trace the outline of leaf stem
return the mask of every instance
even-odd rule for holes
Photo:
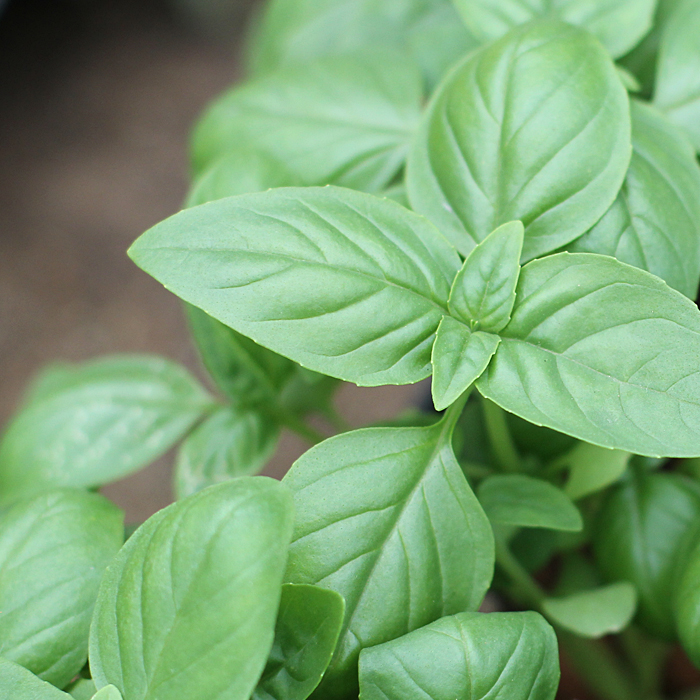
[[[504,471],[515,472],[519,471],[520,458],[511,436],[507,423],[505,411],[488,399],[483,399],[482,404],[486,429],[494,455],[498,464]]]

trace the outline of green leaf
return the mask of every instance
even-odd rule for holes
[[[557,641],[553,630],[538,613],[531,612],[512,613],[464,613],[444,618],[395,640],[363,651],[360,660],[361,700],[481,700],[487,698],[507,698],[511,700],[554,700],[559,680],[559,667]]]
[[[318,691],[318,697],[348,697],[357,692],[357,659],[362,648],[385,642],[442,616],[461,611],[477,609],[491,581],[493,570],[493,536],[488,522],[454,458],[451,446],[451,424],[444,421],[427,428],[371,428],[338,435],[312,448],[297,461],[283,481],[294,493],[296,520],[294,536],[289,555],[287,580],[296,583],[311,583],[339,592],[347,602],[345,619],[336,653]]]
[[[78,491],[56,490],[17,502],[0,516],[0,655],[27,668],[44,680],[64,688],[86,663],[90,621],[103,571],[121,547],[124,535],[123,513],[101,496]]]
[[[54,486],[92,487],[113,481],[141,468],[168,450],[211,405],[211,398],[184,369],[173,363],[156,357],[127,355],[101,359],[66,370],[61,386],[34,400],[21,411],[10,424],[0,446],[0,493],[4,501]]]
[[[685,563],[685,568],[682,574],[676,595],[675,604],[675,619],[679,638],[686,652],[695,666],[700,668],[700,584],[700,548],[696,547],[690,554]]]
[[[389,184],[404,162],[410,139],[419,122],[423,87],[419,69],[404,54],[385,51],[372,51],[356,55],[326,57],[300,66],[288,65],[271,75],[249,81],[227,93],[212,105],[196,127],[193,139],[192,154],[195,170],[199,173],[229,151],[243,143],[268,154],[302,183],[308,185],[336,184],[369,191],[379,191]]]
[[[90,667],[98,688],[113,683],[127,700],[209,700],[214,697],[247,700],[263,670],[272,642],[288,543],[292,532],[292,501],[280,483],[264,477],[243,477],[206,489],[155,514],[131,536],[103,578],[93,620],[90,638]]]
[[[473,383],[483,373],[495,352],[500,341],[498,336],[479,331],[472,333],[467,326],[446,315],[440,323],[432,351],[433,379],[431,387],[433,400],[436,410],[441,411],[456,401]]]
[[[571,468],[569,474],[564,491],[571,499],[576,500],[601,490],[616,482],[625,472],[631,457],[630,453],[618,450],[612,450],[580,441],[561,461]]]
[[[561,490],[546,481],[523,475],[494,475],[481,482],[477,491],[478,498],[487,515],[492,522],[521,527],[543,528],[576,532],[583,528],[583,521],[577,508]]]
[[[331,590],[307,585],[284,584],[275,632],[275,640],[265,669],[251,700],[306,700],[319,683],[333,655],[344,618],[345,605],[343,597]]]
[[[473,330],[477,329],[494,333],[500,332],[508,323],[515,300],[515,291],[520,270],[519,262],[523,246],[524,228],[521,222],[515,221],[501,226],[491,233],[470,252],[453,283],[448,305],[451,314],[456,318],[470,325]]]
[[[657,0],[534,0],[454,0],[471,32],[482,41],[496,39],[514,27],[539,17],[557,17],[570,24],[581,26],[595,35],[615,58],[622,56],[631,50],[651,28]]]
[[[611,205],[622,184],[630,161],[630,124],[628,96],[609,57],[597,41],[585,31],[559,22],[542,20],[519,27],[500,40],[474,52],[447,75],[430,104],[409,156],[407,175],[409,197],[414,209],[430,218],[464,255],[499,225],[519,219],[525,226],[524,261],[564,246],[592,227]]]
[[[558,625],[582,637],[599,638],[608,634],[620,632],[628,626],[635,612],[637,600],[635,589],[630,583],[623,582],[559,598],[547,598],[543,604],[543,612]]]
[[[108,685],[99,690],[93,697],[92,700],[122,700],[122,695],[116,687],[112,685]]]
[[[596,519],[593,534],[593,547],[598,565],[603,575],[610,581],[630,581],[639,593],[639,607],[638,622],[652,634],[673,640],[675,636],[672,605],[676,584],[699,532],[700,514],[700,488],[697,483],[679,475],[634,470],[626,480],[609,493]]]
[[[458,254],[428,221],[391,201],[340,188],[287,188],[222,200],[181,212],[161,223],[139,238],[129,251],[136,263],[176,294],[259,343],[311,369],[362,385],[415,383],[430,374],[430,352],[437,327],[446,310],[449,288],[460,265]]]
[[[700,376],[697,372],[697,359],[700,355],[700,313],[692,302],[649,273],[600,255],[563,253],[536,260],[522,268],[511,322],[501,334],[501,342],[491,364],[475,384],[482,394],[504,408],[536,424],[546,426],[598,445],[649,456],[690,456],[700,454]]]
[[[0,657],[0,697],[10,700],[72,700],[70,696],[50,684],[43,681],[29,671],[7,659]]]
[[[700,45],[697,39],[697,29],[700,24],[700,3],[696,0],[681,0],[673,10],[662,33],[659,50],[654,98],[654,102],[673,122],[684,130],[698,152],[700,152]]]
[[[65,689],[74,700],[91,700],[97,691],[96,687],[92,679],[80,678]]]
[[[195,429],[181,445],[176,460],[174,482],[176,497],[181,499],[214,484],[236,477],[254,474],[260,472],[276,449],[280,430],[277,424],[261,413],[223,406]]]
[[[700,275],[700,169],[692,149],[678,129],[652,107],[633,99],[631,103],[633,156],[623,187],[611,208],[591,230],[572,243],[568,249],[573,252],[594,252],[613,256],[624,262],[649,271],[665,280],[669,285],[692,299],[696,297]]]

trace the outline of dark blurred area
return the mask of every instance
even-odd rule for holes
[[[187,145],[189,130],[206,103],[240,76],[243,33],[254,8],[251,0],[9,0],[0,3],[0,377],[0,425],[13,413],[30,378],[43,364],[57,359],[78,361],[116,352],[157,352],[199,371],[187,334],[178,301],[128,261],[124,251],[141,232],[178,210],[187,190]],[[170,501],[170,456],[145,471],[104,490],[127,510],[127,520],[140,521]],[[390,416],[415,395],[415,389],[377,389],[370,409],[357,392],[344,391],[343,410],[354,425]],[[299,440],[287,435],[270,471],[279,475],[306,446]]]

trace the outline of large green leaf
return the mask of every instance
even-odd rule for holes
[[[614,57],[622,56],[632,49],[651,28],[657,0],[455,0],[456,5],[473,34],[485,42],[499,37],[514,27],[539,17],[557,17],[566,22],[583,27],[596,36]]]
[[[697,30],[700,25],[700,2],[696,0],[681,0],[673,10],[664,28],[660,44],[654,98],[655,104],[664,111],[673,122],[684,129],[698,152],[700,152],[700,44]]]
[[[541,616],[533,612],[513,613],[464,613],[444,618],[393,641],[363,651],[360,660],[361,700],[477,700],[501,698],[512,700],[553,700],[558,686],[559,670],[557,642],[554,632]]]
[[[211,399],[195,380],[181,367],[164,359],[146,356],[116,356],[77,366],[65,372],[61,383],[40,397],[33,399],[12,421],[0,445],[0,496],[3,500],[55,486],[93,487],[118,479],[142,467],[168,450],[211,405]]]
[[[628,479],[610,491],[596,520],[593,539],[594,549],[599,568],[607,579],[613,581],[631,581],[639,593],[638,621],[651,633],[670,639],[674,638],[673,599],[678,577],[686,563],[689,551],[700,530],[700,487],[697,483],[679,475],[633,470]]]
[[[631,156],[629,101],[612,62],[595,38],[583,30],[550,19],[520,26],[501,39],[469,55],[442,83],[427,112],[409,157],[407,176],[409,198],[415,210],[428,216],[465,255],[501,223],[521,220],[526,227],[523,256],[526,260],[558,248],[587,231],[608,210],[623,182]]]
[[[409,141],[419,121],[423,86],[419,70],[404,54],[385,51],[375,51],[356,55],[323,58],[300,66],[289,65],[269,76],[256,79],[235,88],[216,101],[197,125],[193,139],[192,154],[195,170],[200,173],[231,149],[238,150],[243,143],[267,153],[280,163],[291,175],[307,185],[336,184],[369,191],[380,191],[392,180],[404,162]]]
[[[255,474],[261,471],[276,449],[280,431],[278,425],[260,412],[229,407],[222,407],[194,430],[181,445],[177,456],[174,479],[175,492],[178,498],[183,498],[214,484],[236,477]]]
[[[90,621],[103,571],[119,550],[124,538],[123,513],[100,495],[70,490],[56,490],[19,501],[0,516],[0,655],[25,667],[42,678],[60,687],[67,685],[86,663]]]
[[[157,513],[135,532],[105,574],[96,605],[90,637],[90,665],[97,687],[114,684],[127,700],[209,700],[217,696],[233,700],[247,700],[256,685],[272,645],[275,622],[293,516],[290,496],[278,482],[264,477],[243,477],[206,489]]]
[[[430,352],[437,326],[445,313],[450,285],[461,264],[457,253],[430,223],[393,202],[346,189],[327,187],[323,188],[286,188],[221,200],[181,212],[145,233],[128,251],[137,264],[179,296],[257,342],[317,371],[362,385],[413,383],[430,375]]]
[[[70,696],[50,684],[43,681],[26,669],[0,656],[0,697],[10,700],[72,700]]]
[[[613,256],[624,262],[645,269],[662,278],[671,286],[692,299],[696,297],[700,275],[700,170],[694,152],[683,136],[660,112],[634,99],[631,103],[633,156],[623,187],[611,208],[593,228],[569,246],[569,250],[575,252],[594,252]]]
[[[493,537],[488,522],[452,454],[450,424],[444,421],[427,428],[370,428],[336,436],[311,449],[297,461],[283,481],[294,493],[296,516],[294,539],[290,547],[287,577],[290,582],[316,584],[339,592],[346,600],[346,615],[337,651],[318,692],[320,697],[349,697],[357,693],[357,660],[361,649],[393,639],[445,615],[477,609],[489,585],[493,570]]]
[[[480,392],[503,408],[539,425],[543,425],[598,445],[650,456],[688,456],[700,454],[700,375],[697,370],[700,353],[700,313],[694,303],[651,274],[601,255],[562,253],[531,262],[522,269],[511,321],[501,334],[501,342],[491,363],[476,384]]]
[[[686,652],[697,668],[700,666],[700,547],[696,547],[690,554],[685,563],[685,568],[677,590],[674,611],[679,638]]]
[[[275,632],[275,640],[264,671],[251,700],[306,700],[319,683],[333,655],[343,621],[345,606],[342,596],[328,589],[307,585],[284,584],[282,593]]]

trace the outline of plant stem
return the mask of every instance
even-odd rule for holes
[[[507,424],[505,411],[487,399],[483,399],[482,404],[486,429],[495,458],[501,468],[508,472],[515,472],[519,471],[520,460],[517,450],[514,444]]]
[[[326,439],[326,437],[314,428],[308,425],[298,418],[298,417],[291,414],[285,414],[279,418],[281,423],[286,427],[314,445],[319,443]]]

